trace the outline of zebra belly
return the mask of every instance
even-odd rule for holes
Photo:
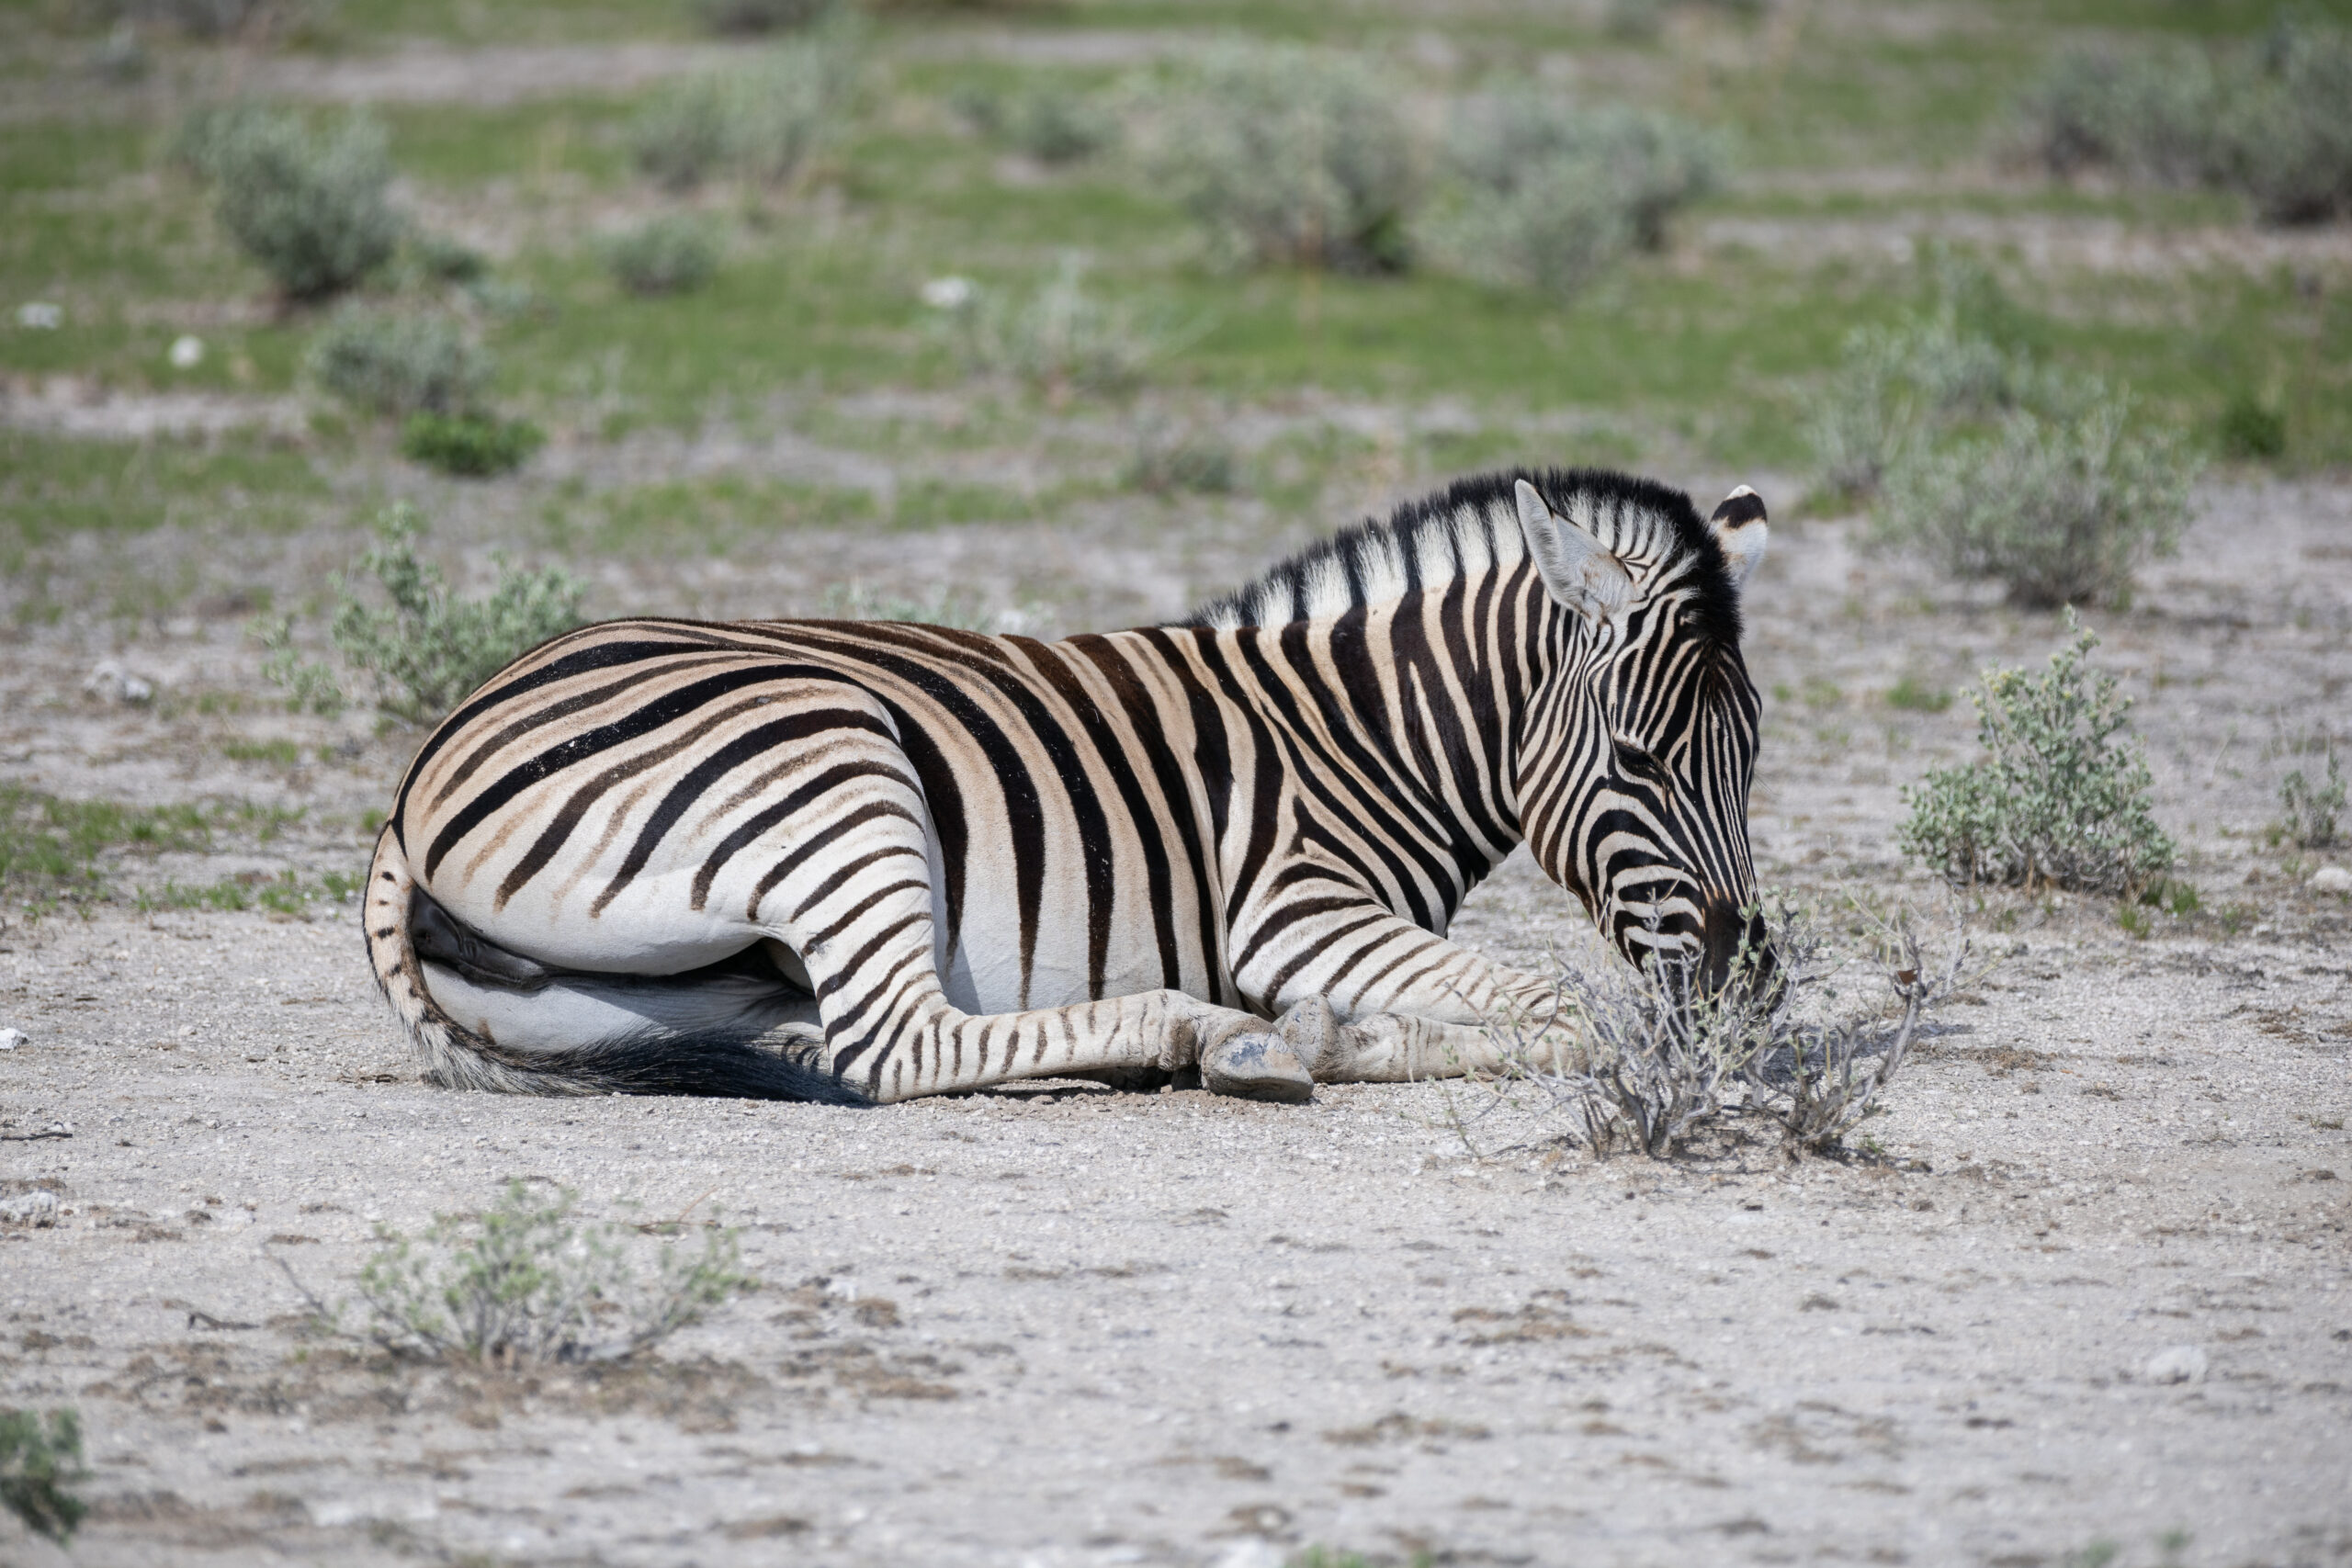
[[[527,888],[501,907],[490,896],[484,882],[426,889],[452,915],[495,945],[553,967],[622,975],[670,976],[725,960],[758,942],[765,932],[736,910],[692,908],[690,869],[646,877],[591,914],[589,895],[573,890]]]

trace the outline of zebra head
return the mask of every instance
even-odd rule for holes
[[[1542,588],[1531,629],[1544,650],[1520,737],[1517,780],[1521,830],[1545,873],[1584,902],[1602,931],[1636,964],[1665,949],[1696,957],[1711,987],[1727,979],[1745,942],[1764,964],[1749,844],[1747,804],[1757,749],[1759,703],[1740,653],[1739,590],[1764,556],[1768,528],[1763,502],[1747,487],[1737,488],[1704,524],[1682,492],[1615,478],[1554,473],[1514,484],[1519,525]]]

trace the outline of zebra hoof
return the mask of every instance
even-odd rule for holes
[[[1284,1103],[1303,1103],[1310,1100],[1315,1080],[1288,1044],[1277,1036],[1248,1033],[1224,1042],[1205,1055],[1201,1064],[1202,1084],[1212,1093],[1251,1100]]]

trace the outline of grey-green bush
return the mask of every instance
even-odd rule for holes
[[[497,1203],[477,1216],[439,1216],[421,1236],[378,1229],[379,1249],[358,1276],[358,1292],[368,1316],[361,1335],[393,1354],[507,1368],[536,1363],[617,1359],[650,1348],[751,1282],[738,1270],[739,1247],[733,1231],[707,1229],[698,1256],[682,1256],[674,1244],[663,1244],[648,1272],[631,1256],[646,1248],[619,1227],[578,1220],[575,1194],[564,1190],[541,1199],[518,1179],[508,1183]],[[313,1296],[311,1304],[332,1323],[336,1314]]]
[[[2088,669],[2086,660],[2099,639],[2067,612],[2069,640],[2040,675],[2011,669],[1987,671],[1973,698],[1979,711],[1978,740],[1987,753],[1980,761],[1932,772],[1904,794],[1911,812],[1898,831],[1903,849],[1957,885],[1992,884],[2132,897],[2172,865],[2176,846],[2154,820],[2149,773],[2143,750],[2127,730],[2131,701],[2118,693],[2113,676]]]
[[[806,29],[831,19],[842,9],[842,0],[694,0],[693,9],[698,20],[709,30],[727,35],[753,35]]]
[[[314,133],[294,116],[232,106],[192,118],[177,141],[177,155],[215,186],[215,215],[224,230],[272,278],[282,294],[297,301],[321,299],[351,288],[391,256],[402,232],[402,220],[387,197],[392,172],[383,130],[371,120],[354,117],[329,133]]]
[[[1714,188],[1720,179],[1722,154],[1713,136],[1669,117],[1623,108],[1579,109],[1543,89],[1527,86],[1472,101],[1457,111],[1448,141],[1447,166],[1456,182],[1423,227],[1429,248],[1456,270],[1484,279],[1566,294],[1582,287],[1630,249],[1662,247],[1668,219],[1676,209]]]
[[[1882,537],[1922,547],[1956,576],[2001,581],[2016,603],[2031,606],[2128,603],[2136,567],[2152,557],[2172,554],[2188,516],[2188,494],[2197,466],[2172,435],[2132,430],[2129,400],[2087,380],[2046,396],[2052,412],[2021,406],[2007,412],[1994,434],[1909,457],[1890,476],[1878,524]]]
[[[796,40],[767,48],[753,61],[702,79],[679,83],[656,95],[633,123],[630,135],[634,158],[640,171],[668,189],[687,190],[725,173],[777,185],[786,182],[837,128],[854,84],[857,62],[853,43],[829,37]]]
[[[1152,169],[1203,227],[1217,257],[1230,263],[1288,262],[1350,271],[1396,271],[1408,262],[1407,231],[1420,184],[1397,85],[1361,59],[1290,45],[1230,45],[1214,51],[1163,104],[1149,160]]]
[[[1074,390],[1108,394],[1129,390],[1141,382],[1152,363],[1169,351],[1168,340],[1123,306],[1102,299],[1086,288],[1084,261],[1067,254],[1052,276],[1023,295],[976,289],[944,312],[944,325],[973,373],[1013,376],[1051,398]]]
[[[486,387],[491,369],[487,355],[472,343],[460,322],[442,315],[345,307],[315,335],[305,359],[310,375],[321,387],[356,407],[373,414],[401,417],[422,412],[451,416],[475,410]]]
[[[476,602],[457,599],[437,570],[417,558],[415,547],[424,527],[417,511],[403,503],[389,508],[376,522],[379,545],[361,557],[357,572],[374,580],[384,603],[372,604],[355,593],[349,578],[339,578],[340,600],[330,628],[333,640],[346,660],[374,679],[382,710],[415,723],[435,719],[515,657],[581,623],[586,584],[560,570],[523,570],[501,562],[498,581],[489,597]]]
[[[704,286],[716,273],[719,256],[718,241],[707,224],[695,219],[673,217],[652,220],[610,243],[606,254],[608,268],[625,290],[641,297],[690,292]]]
[[[1080,92],[1059,85],[1043,85],[1017,97],[1003,115],[1003,128],[1017,149],[1042,163],[1059,164],[1080,161],[1107,150],[1119,140],[1121,129],[1118,119],[1104,105]]]
[[[2021,105],[2027,147],[2050,171],[2064,176],[2086,167],[2109,166],[2135,177],[2173,185],[2203,185],[2243,192],[2264,220],[2276,223],[2320,222],[2352,210],[2352,125],[2341,107],[2352,98],[2352,31],[2335,26],[2289,21],[2258,41],[2209,48],[2176,41],[2130,48],[2106,46],[2071,50],[2060,55]]]
[[[1804,425],[1825,489],[1841,496],[1860,497],[1875,492],[1895,467],[1961,425],[2014,402],[2029,372],[2018,362],[1988,341],[1960,331],[1954,311],[1948,307],[1895,325],[1858,328],[1846,338],[1838,370],[1826,389],[1810,401]]]

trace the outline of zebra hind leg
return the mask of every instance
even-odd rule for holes
[[[556,969],[499,947],[462,925],[419,894],[410,934],[435,1004],[509,1062],[578,1075],[611,1091],[853,1101],[863,1098],[835,1083],[822,1069],[823,1036],[815,998],[757,947],[702,968],[661,977]]]

